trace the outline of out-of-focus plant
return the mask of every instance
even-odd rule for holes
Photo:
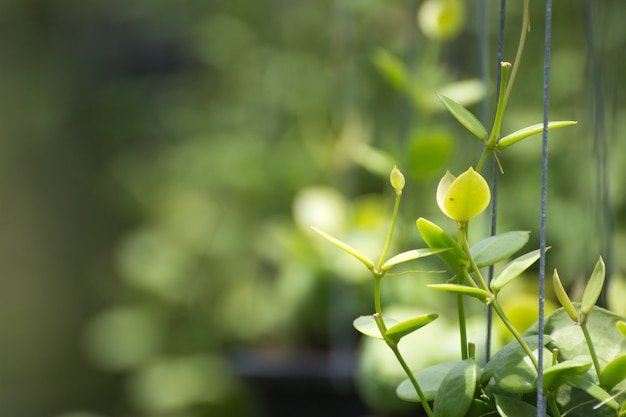
[[[428,417],[457,417],[496,414],[505,417],[532,417],[539,413],[531,401],[536,397],[538,373],[543,373],[543,393],[547,398],[550,416],[626,416],[626,372],[624,366],[626,359],[625,318],[595,306],[604,285],[605,267],[601,257],[587,283],[580,306],[573,305],[555,270],[554,285],[557,298],[564,307],[547,316],[542,346],[538,346],[537,326],[522,334],[512,323],[500,302],[499,293],[520,276],[541,257],[540,250],[534,250],[515,258],[499,268],[490,282],[484,277],[483,268],[498,266],[525,246],[530,236],[526,231],[511,231],[491,236],[470,245],[469,223],[486,209],[490,202],[491,192],[489,185],[479,173],[490,156],[501,170],[500,153],[521,141],[544,130],[569,126],[576,122],[564,121],[533,125],[502,136],[501,125],[516,76],[528,29],[529,2],[525,1],[523,6],[524,20],[515,64],[501,63],[501,80],[493,124],[490,131],[461,104],[449,97],[439,96],[445,107],[470,133],[483,143],[483,151],[477,163],[458,176],[447,172],[438,183],[436,201],[441,211],[457,225],[456,240],[435,223],[420,217],[415,224],[427,248],[408,250],[388,257],[406,180],[396,166],[391,170],[390,183],[395,192],[395,201],[389,228],[377,262],[355,247],[319,229],[313,229],[332,244],[357,259],[372,275],[374,288],[374,314],[357,318],[352,325],[366,336],[383,340],[395,357],[408,378],[397,387],[399,398],[419,403]],[[460,344],[460,360],[445,361],[414,373],[398,346],[404,338],[436,320],[440,314],[433,312],[398,321],[383,313],[382,283],[389,280],[396,266],[433,255],[444,261],[452,275],[445,283],[430,284],[426,287],[455,295]],[[465,303],[472,298],[492,309],[514,340],[501,348],[484,365],[477,359],[475,343],[469,338]],[[537,349],[543,349],[546,360],[540,370]],[[425,345],[440,344],[441,340],[423,340]],[[454,2],[441,2],[442,7],[454,7]],[[429,13],[451,13],[443,8]]]

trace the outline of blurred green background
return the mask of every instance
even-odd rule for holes
[[[159,416],[177,417],[230,416],[383,415],[404,410],[374,379],[383,378],[391,365],[369,344],[357,355],[358,338],[350,324],[355,315],[371,313],[371,289],[364,270],[309,232],[312,224],[351,242],[373,256],[380,251],[393,196],[386,177],[394,163],[408,176],[395,251],[421,246],[413,221],[421,216],[446,224],[433,201],[436,183],[447,167],[457,174],[478,159],[480,147],[440,105],[433,94],[441,90],[468,104],[483,120],[492,120],[499,8],[498,1],[328,0],[83,1],[5,0],[0,2],[0,231],[0,413],[4,416],[112,417]],[[602,1],[554,1],[550,110],[551,120],[578,120],[580,124],[551,134],[548,222],[549,272],[557,265],[562,279],[572,286],[588,274],[601,253],[612,274],[609,304],[622,313],[626,246],[624,163],[626,6],[618,0]],[[540,163],[539,136],[511,149],[502,159],[506,174],[500,178],[499,230],[533,230],[529,248],[538,246]],[[531,2],[531,31],[502,131],[507,133],[542,120],[544,2]],[[386,294],[400,316],[408,308],[445,310],[448,300],[423,291],[424,280],[408,275],[391,280]],[[521,6],[511,1],[506,11],[505,60],[513,60],[521,21]],[[419,363],[446,351],[452,333],[442,321],[430,353],[416,348]],[[416,18],[421,3],[451,8],[437,27],[437,13]],[[487,220],[474,233],[488,233]],[[354,389],[353,373],[362,376]]]

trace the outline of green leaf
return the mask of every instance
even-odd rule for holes
[[[450,113],[471,133],[484,142],[487,138],[488,134],[486,129],[482,123],[468,110],[460,104],[453,100],[443,95],[437,95],[438,97]]]
[[[569,316],[573,321],[577,323],[579,319],[579,315],[576,309],[570,299],[561,282],[560,278],[556,269],[555,268],[553,276],[553,285],[554,291],[559,301]]]
[[[532,392],[536,390],[537,371],[525,352],[521,347],[517,341],[512,341],[497,352],[492,358],[486,367],[491,370],[495,383],[502,389],[507,392],[515,394],[523,394]],[[537,356],[538,345],[536,336],[527,337],[523,338],[535,355]],[[543,353],[546,358],[551,356],[551,352],[544,347]],[[544,345],[550,342],[550,336],[544,335]]]
[[[604,284],[605,276],[605,265],[602,258],[600,257],[585,288],[582,299],[580,312],[583,317],[583,322],[586,316],[588,315],[600,296]]]
[[[437,314],[433,313],[430,314],[419,316],[399,323],[392,326],[387,329],[387,337],[396,342],[399,342],[401,338],[409,334],[430,323],[440,316]]]
[[[476,298],[484,302],[493,295],[487,291],[477,288],[464,285],[454,284],[431,284],[426,286],[437,290],[444,291],[464,295]]]
[[[619,406],[618,402],[613,399],[611,395],[601,387],[594,383],[590,378],[585,375],[577,375],[569,377],[568,381],[569,384],[582,390],[592,397],[602,402],[610,408],[614,410],[618,410]]]
[[[616,324],[617,329],[621,332],[624,337],[626,337],[626,321],[618,321]]]
[[[448,132],[428,132],[424,134],[419,133],[412,139],[410,147],[411,172],[413,176],[423,178],[440,171],[444,168],[452,153],[454,147],[454,143],[453,139]]]
[[[394,256],[388,260],[382,265],[381,270],[386,271],[399,264],[409,261],[429,256],[443,252],[449,250],[449,248],[444,248],[442,249],[420,249],[410,250],[399,254]]]
[[[491,291],[497,292],[520,275],[540,258],[540,250],[535,250],[517,258],[505,266],[492,281],[490,285]]]
[[[408,88],[409,84],[409,76],[408,78],[405,64],[397,57],[388,51],[381,48],[376,51],[371,58],[373,63],[381,74],[392,86],[398,90],[404,90]]]
[[[441,384],[446,376],[461,361],[454,361],[452,362],[446,362],[435,365],[422,370],[414,374],[417,381],[427,401],[431,401],[435,399],[435,396]],[[420,399],[416,391],[410,380],[408,378],[399,384],[396,390],[396,393],[400,399],[411,402],[420,402]]]
[[[495,394],[496,406],[498,412],[501,417],[536,417],[537,413],[536,407],[519,399]]]
[[[469,262],[461,246],[446,233],[443,229],[431,222],[423,218],[419,218],[416,222],[417,227],[424,242],[433,250],[437,249],[446,248],[450,250],[438,253],[436,255],[449,265],[455,273],[459,273],[462,267],[469,267]]]
[[[474,397],[478,372],[478,367],[473,359],[467,359],[462,361],[452,368],[443,380],[436,394],[433,409],[434,417],[463,417],[468,410]]]
[[[591,362],[587,360],[577,359],[573,359],[571,360],[567,360],[557,364],[545,370],[543,374],[543,385],[545,390],[552,391],[561,385],[566,384],[573,375],[579,375],[589,370],[591,366]]]
[[[600,382],[602,386],[609,390],[610,390],[616,385],[625,379],[626,379],[626,353],[625,353],[609,362],[602,371],[600,378]]]
[[[543,123],[539,123],[516,131],[500,139],[497,144],[497,148],[501,150],[506,148],[530,136],[543,132]],[[575,121],[556,121],[548,123],[548,130],[569,126],[573,125],[578,123]]]
[[[353,321],[353,327],[358,331],[364,335],[382,340],[383,338],[372,314],[367,316],[361,316]],[[398,321],[387,317],[383,317],[383,320],[387,328],[396,325]]]
[[[526,231],[513,231],[489,237],[475,244],[470,250],[476,264],[480,268],[493,265],[509,257],[515,253],[527,243],[529,239],[530,232]]]
[[[372,261],[353,247],[337,239],[314,227],[311,228],[331,243],[341,249],[350,254],[363,263],[368,269],[373,270],[375,266],[374,265],[373,261]]]

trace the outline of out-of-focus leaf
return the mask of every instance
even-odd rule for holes
[[[448,161],[453,149],[453,141],[451,137],[443,132],[439,134],[433,134],[422,137],[421,135],[413,139],[410,149],[411,157],[411,172],[414,176],[422,178],[441,171]]]
[[[407,251],[394,256],[388,260],[382,265],[381,270],[386,271],[399,264],[413,260],[429,256],[443,252],[449,250],[449,248],[445,248],[441,249],[416,249]]]
[[[482,123],[468,110],[460,104],[453,100],[443,95],[438,95],[439,98],[450,113],[471,133],[484,142],[487,138],[488,134],[486,129]]]
[[[392,86],[398,90],[403,90],[409,87],[409,76],[408,78],[405,64],[397,57],[388,51],[381,48],[374,53],[372,57],[372,61],[380,73]]]
[[[427,287],[434,289],[468,296],[479,299],[481,301],[485,302],[491,295],[489,292],[481,289],[464,285],[452,284],[432,284]]]
[[[337,239],[314,227],[311,228],[331,243],[341,249],[350,254],[360,261],[370,270],[374,269],[374,263],[368,258],[357,250],[351,246]]]

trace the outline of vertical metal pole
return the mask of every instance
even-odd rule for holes
[[[548,164],[548,131],[549,97],[550,74],[551,26],[552,4],[552,0],[546,0],[545,25],[544,50],[544,72],[543,95],[543,120],[542,153],[541,196],[540,231],[540,248],[539,283],[539,309],[538,332],[538,360],[539,366],[537,384],[537,417],[544,417],[546,414],[546,400],[543,394],[543,376],[542,372],[544,360],[543,353],[543,347],[545,288],[545,268],[546,234],[547,186]]]

